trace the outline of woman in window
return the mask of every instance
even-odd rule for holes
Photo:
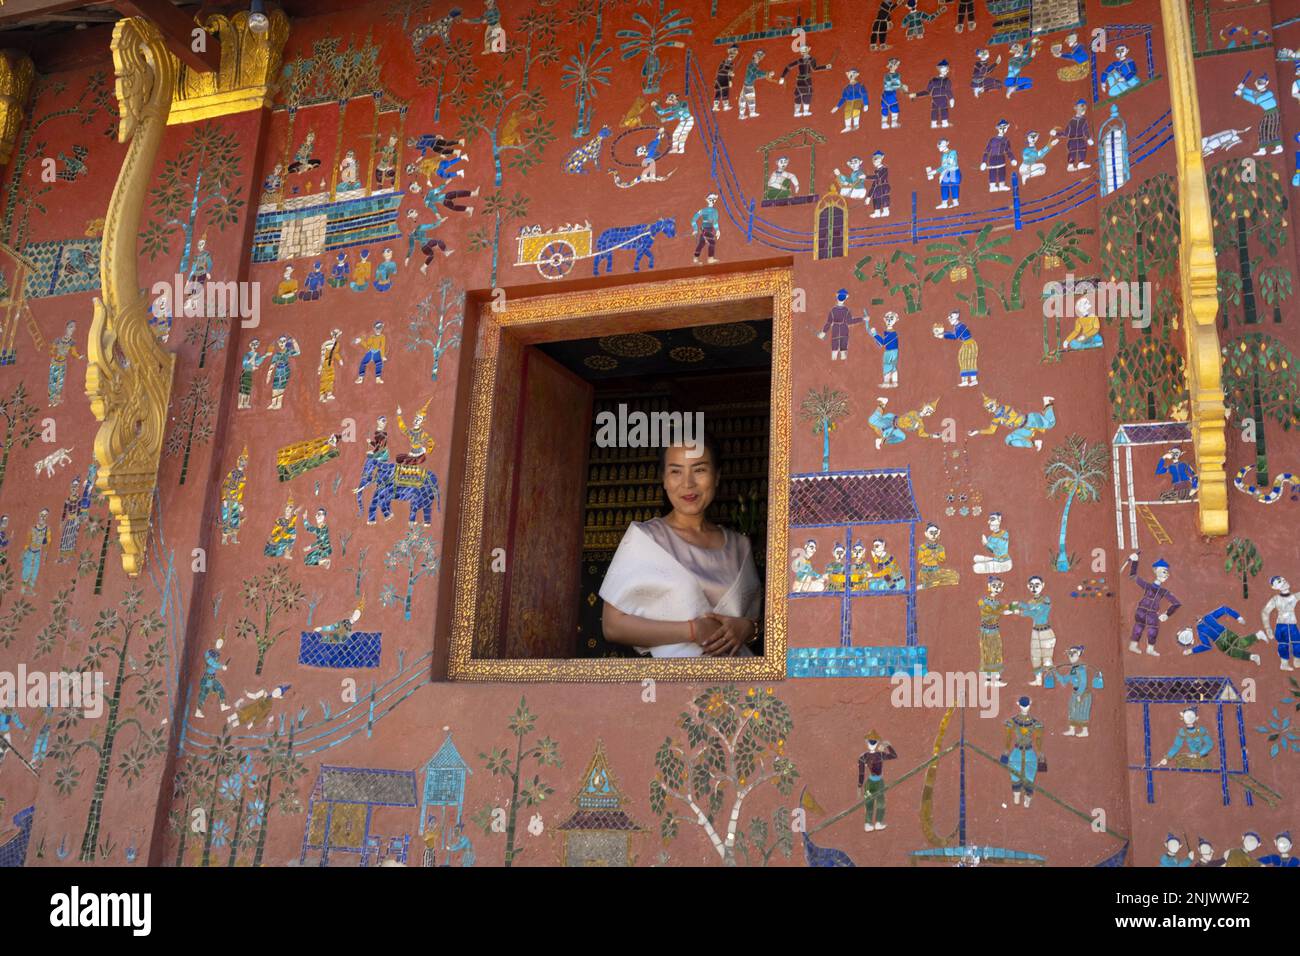
[[[708,521],[704,515],[717,492],[719,477],[717,447],[706,435],[693,446],[678,444],[661,449],[660,462],[664,488],[673,511],[646,522],[632,522],[619,545],[599,592],[604,604],[602,622],[605,638],[610,642],[632,646],[640,653],[656,657],[753,656],[748,645],[756,639],[761,602],[761,589],[748,537]]]

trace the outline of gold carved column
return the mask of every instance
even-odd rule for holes
[[[270,10],[270,30],[261,35],[247,29],[247,14],[209,16],[204,27],[221,39],[221,69],[215,74],[202,74],[183,69],[154,23],[136,16],[117,22],[111,43],[120,115],[119,142],[129,143],[105,216],[100,267],[101,295],[95,299],[87,352],[86,394],[100,426],[93,445],[98,469],[96,484],[117,520],[124,571],[133,578],[143,570],[176,357],[162,348],[149,324],[149,295],[140,293],[137,250],[140,220],[167,125],[244,112],[269,106],[289,23],[281,10]]]
[[[1202,134],[1192,47],[1185,0],[1160,0],[1175,141],[1181,224],[1181,277],[1189,398],[1189,414],[1199,474],[1198,526],[1204,535],[1225,535],[1228,531],[1224,394],[1221,381],[1221,352],[1216,323],[1218,309],[1216,260],[1213,245],[1212,224],[1202,149]]]

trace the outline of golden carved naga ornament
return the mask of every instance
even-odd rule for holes
[[[220,69],[215,72],[200,72],[177,61],[171,109],[166,124],[175,125],[244,112],[270,106],[280,71],[283,50],[289,34],[289,20],[281,9],[268,7],[269,30],[262,34],[252,31],[248,26],[249,13],[246,9],[231,16],[215,13],[209,16],[201,27],[209,34],[217,35],[220,45]]]
[[[1201,533],[1208,535],[1226,535],[1228,528],[1224,394],[1221,379],[1221,354],[1216,322],[1218,307],[1217,272],[1206,176],[1202,153],[1202,134],[1187,9],[1183,0],[1161,0],[1162,21],[1169,69],[1169,85],[1175,141],[1181,226],[1180,268],[1187,354],[1187,379],[1193,440],[1199,474],[1198,522]]]
[[[89,337],[86,391],[93,412],[101,423],[93,446],[98,465],[97,488],[107,496],[111,513],[116,516],[124,570],[134,578],[143,568],[176,357],[162,349],[148,323],[149,296],[141,293],[137,269],[137,241],[141,214],[166,125],[176,76],[176,62],[155,25],[140,18],[127,18],[116,23],[111,44],[120,114],[119,142],[130,142],[105,216],[100,270],[102,298],[96,297]]]
[[[24,52],[13,50],[0,51],[0,165],[7,165],[11,158],[22,122],[27,101],[30,94],[34,77],[34,66],[32,61]]]

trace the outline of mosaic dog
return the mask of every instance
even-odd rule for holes
[[[585,167],[590,163],[596,168],[600,168],[599,160],[605,139],[612,133],[608,126],[602,126],[597,135],[584,145],[572,151],[564,162],[565,173],[576,174],[588,172]]]

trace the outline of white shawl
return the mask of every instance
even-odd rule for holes
[[[607,571],[599,593],[601,598],[629,615],[660,621],[692,620],[712,611],[726,616],[741,617],[746,615],[760,585],[752,560],[745,560],[733,583],[716,606],[711,605],[695,576],[635,523],[630,524]],[[637,652],[655,657],[692,657],[704,655],[699,644],[687,642],[648,648],[636,647]],[[742,647],[737,653],[742,656],[753,656],[748,647]]]

